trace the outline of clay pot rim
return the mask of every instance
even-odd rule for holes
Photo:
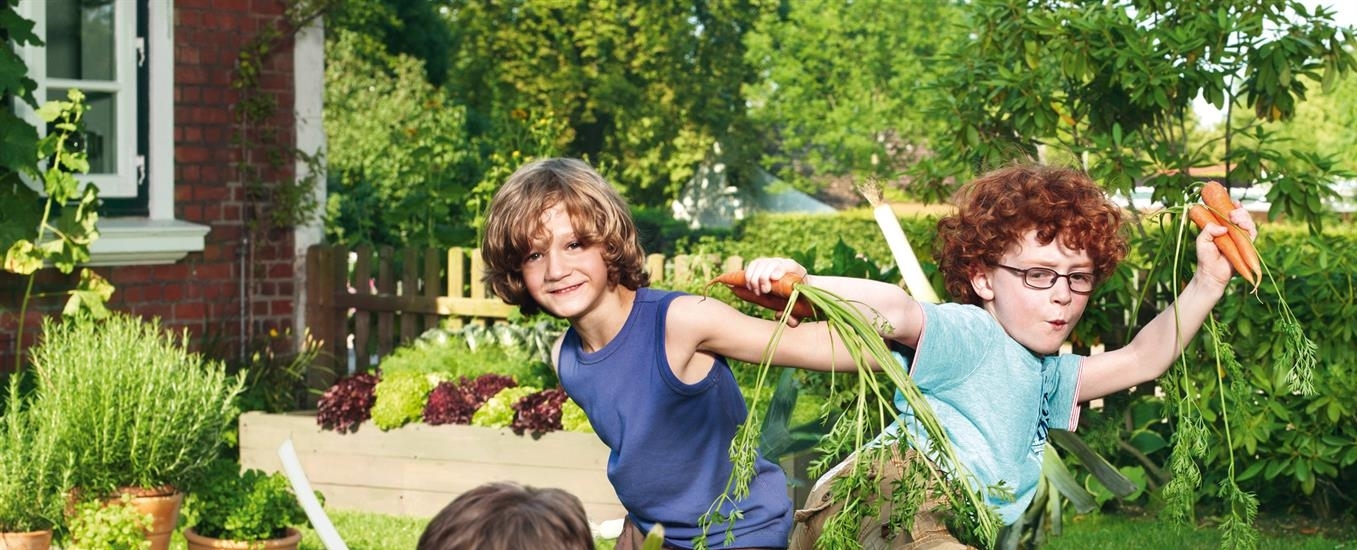
[[[183,536],[188,540],[202,544],[217,541],[236,542],[253,545],[275,542],[280,545],[284,545],[299,541],[302,537],[301,531],[294,527],[288,527],[286,536],[280,538],[268,539],[253,541],[245,541],[233,539],[218,539],[199,534],[196,530],[196,527],[187,527],[182,532]]]

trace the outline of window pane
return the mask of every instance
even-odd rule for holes
[[[115,94],[106,92],[86,92],[85,102],[88,108],[83,115],[84,135],[83,145],[86,152],[91,174],[111,174],[117,172],[117,111],[115,101]],[[67,100],[67,90],[51,88],[48,94],[48,100]]]
[[[116,50],[114,32],[114,15],[115,5],[112,0],[49,0],[46,7],[47,71],[50,78],[89,80],[112,80],[116,78],[114,55]]]

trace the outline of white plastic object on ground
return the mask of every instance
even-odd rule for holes
[[[337,531],[315,495],[297,457],[293,443],[290,438],[282,443],[278,450],[278,454],[285,474],[290,481],[295,494],[307,515],[314,530],[327,550],[348,550],[347,546],[340,537]]]

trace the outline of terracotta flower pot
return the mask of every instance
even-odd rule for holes
[[[216,539],[199,535],[194,529],[190,528],[184,530],[183,534],[187,541],[187,550],[296,550],[302,537],[301,532],[293,528],[288,528],[288,535],[283,538],[252,542]]]
[[[40,531],[17,533],[8,533],[0,532],[0,550],[46,550],[50,549],[52,541],[52,530],[46,530]]]
[[[183,493],[167,487],[161,490],[152,491],[140,490],[129,490],[128,493],[132,495],[130,505],[143,514],[150,514],[152,518],[152,524],[146,528],[147,540],[151,542],[150,550],[168,550],[172,534],[177,525],[180,508],[184,497]]]

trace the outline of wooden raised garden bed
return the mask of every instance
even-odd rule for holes
[[[322,430],[316,423],[314,412],[274,414],[247,412],[240,416],[240,459],[242,466],[271,472],[282,470],[277,448],[291,437],[304,470],[314,489],[325,495],[325,507],[397,515],[431,517],[462,492],[489,481],[512,480],[529,486],[563,488],[580,498],[592,523],[625,516],[605,473],[609,449],[592,433],[552,432],[535,439],[514,434],[511,430],[455,425],[436,426],[415,424],[384,432],[367,422],[351,434]]]

